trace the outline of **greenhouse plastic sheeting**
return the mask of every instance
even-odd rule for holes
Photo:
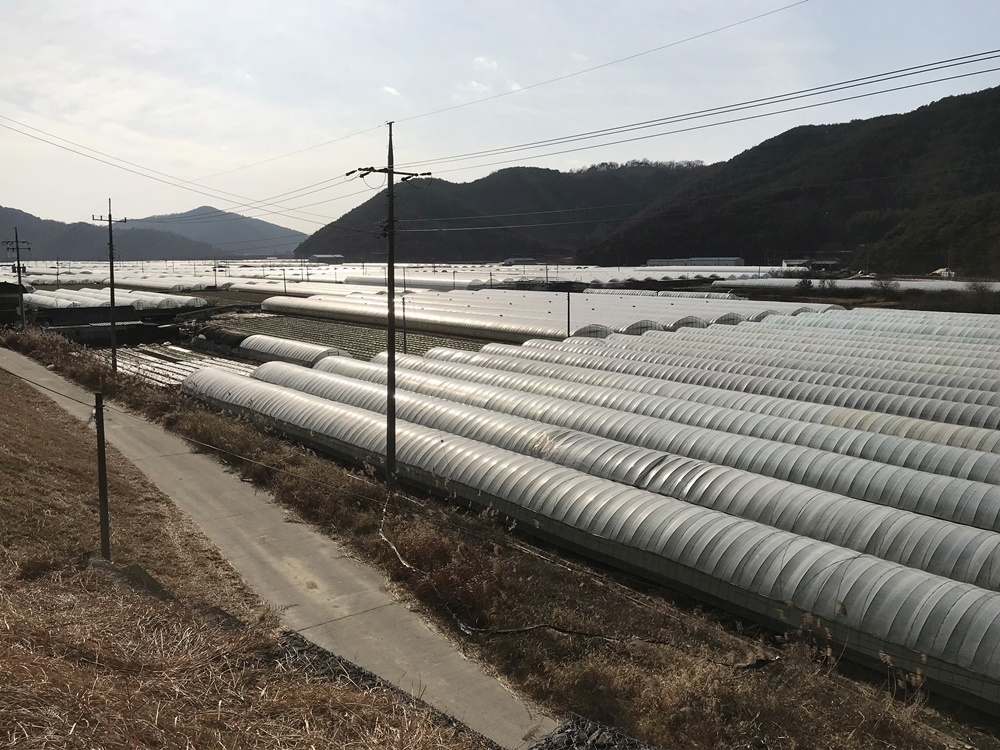
[[[620,566],[770,622],[795,627],[817,621],[829,637],[874,660],[889,657],[898,668],[925,674],[929,679],[995,703],[1000,701],[1000,594],[670,498],[625,486],[564,467],[436,430],[397,422],[397,463],[403,481],[454,494],[479,507],[492,507],[534,533]],[[385,450],[385,422],[380,415],[216,370],[203,369],[186,378],[183,388],[188,393],[237,414],[259,414],[280,430],[314,447],[360,463]]]
[[[819,372],[739,361],[730,361],[697,355],[680,354],[661,346],[643,346],[631,340],[640,337],[628,337],[609,344],[599,339],[594,343],[529,340],[523,346],[575,353],[586,353],[638,361],[740,375],[746,375],[813,385],[830,386],[852,390],[891,394],[995,407],[1000,406],[1000,393],[948,386],[901,382],[873,377]]]
[[[940,423],[919,419],[753,394],[697,385],[689,385],[640,375],[588,369],[584,367],[524,359],[513,356],[492,355],[437,347],[426,351],[425,358],[465,363],[505,371],[554,377],[576,383],[583,383],[667,396],[751,412],[791,418],[800,421],[859,429],[868,432],[906,437],[928,442],[1000,454],[1000,431]]]
[[[856,429],[740,410],[696,401],[698,386],[681,386],[684,391],[676,398],[665,394],[673,390],[660,381],[646,379],[650,388],[642,389],[643,383],[625,382],[624,378],[639,380],[638,376],[624,376],[607,380],[608,387],[599,384],[599,379],[577,380],[569,367],[551,369],[544,375],[527,374],[462,363],[453,359],[437,360],[398,354],[396,366],[426,373],[561,398],[669,420],[684,424],[814,448],[935,474],[1000,485],[1000,455],[993,453]],[[384,363],[384,356],[377,356],[375,362]],[[433,350],[427,354],[441,354],[443,350]]]
[[[674,455],[464,404],[462,388],[455,388],[445,399],[397,389],[395,398],[397,418],[573,468],[589,474],[672,497],[940,575],[995,590],[1000,586],[1000,534],[878,505],[736,469]],[[354,379],[350,372],[370,370],[369,364],[346,362],[347,376],[276,362],[259,366],[252,378],[379,413],[386,411],[385,384]]]
[[[497,354],[604,370],[657,377],[681,383],[688,383],[809,402],[911,417],[944,423],[996,429],[1000,424],[1000,408],[956,403],[937,399],[921,398],[791,382],[762,377],[711,372],[694,368],[660,364],[637,357],[633,360],[620,356],[568,352],[530,347],[489,344],[482,348],[482,353]]]
[[[261,334],[254,334],[243,339],[239,345],[239,355],[245,358],[260,361],[270,361],[275,360],[311,366],[325,357],[334,356],[351,356],[341,350],[289,339],[278,338]]]
[[[397,369],[396,387],[420,393],[459,400],[468,405],[478,406],[673,454],[694,458],[871,502],[994,531],[1000,531],[1000,486],[941,476],[801,446],[686,425],[656,416],[649,416],[552,397]],[[384,368],[360,363],[356,366],[331,360],[319,363],[317,369],[371,379],[384,378]],[[404,360],[397,360],[397,368],[403,367]]]

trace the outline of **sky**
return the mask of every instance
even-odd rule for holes
[[[393,120],[396,168],[431,172],[441,179],[464,183],[519,164],[567,171],[600,162],[638,160],[720,162],[797,125],[833,123],[911,110],[941,98],[1000,85],[997,71],[775,115],[773,111],[998,67],[999,59],[768,107],[572,143],[462,159],[456,157],[716,108],[1000,48],[1000,2],[991,0],[441,0],[168,0],[0,0],[7,31],[0,53],[0,205],[69,223],[105,213],[112,197],[115,215],[139,218],[211,205],[311,233],[373,196],[383,183],[380,175],[348,180],[344,175],[353,168],[386,164],[387,121]],[[764,117],[727,124],[720,120],[766,113]],[[651,136],[610,146],[605,142]]]

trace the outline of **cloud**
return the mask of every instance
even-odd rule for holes
[[[492,88],[488,85],[474,80],[470,80],[465,86],[466,90],[474,93],[481,94],[489,92]]]
[[[401,96],[400,92],[396,89],[390,86],[382,86],[381,91],[390,95],[398,97]]]
[[[507,81],[507,87],[509,91],[517,91],[522,89],[521,85],[514,81]]]
[[[497,61],[481,56],[474,58],[473,63],[476,69],[486,71],[495,71],[498,67]]]

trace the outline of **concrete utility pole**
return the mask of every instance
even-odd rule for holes
[[[110,288],[110,334],[112,371],[117,374],[117,354],[115,308],[114,252],[113,235],[113,223],[127,223],[127,218],[113,220],[111,208],[112,202],[109,197],[109,212],[107,216],[109,239],[108,245],[109,251],[109,262],[110,272],[109,276]],[[105,221],[104,217],[92,216],[93,221]]]
[[[404,182],[416,177],[429,176],[429,172],[421,173],[399,172],[394,170],[393,136],[392,129],[393,122],[388,122],[388,143],[387,164],[386,168],[363,167],[348,172],[345,177],[357,173],[363,177],[373,173],[381,173],[387,176],[388,215],[384,235],[387,239],[387,255],[386,276],[388,304],[387,315],[387,385],[386,424],[387,435],[386,444],[386,482],[390,490],[395,489],[396,477],[396,438],[395,361],[396,357],[395,326],[395,204],[394,175],[402,175]]]
[[[15,238],[13,241],[4,241],[4,245],[8,248],[8,252],[13,247],[15,254],[15,258],[18,288],[19,310],[19,317],[21,330],[25,330],[26,324],[24,302],[23,296],[24,292],[22,284],[22,275],[23,269],[20,258],[20,248],[23,243],[26,247],[26,249],[30,249],[29,243],[19,241],[18,232],[16,226],[14,230]]]
[[[94,416],[97,438],[98,478],[99,502],[99,521],[101,553],[106,560],[111,561],[108,489],[106,463],[106,446],[104,424],[104,416],[103,395],[100,391],[95,396]]]

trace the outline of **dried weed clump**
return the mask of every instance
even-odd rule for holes
[[[276,437],[252,422],[213,412],[178,395],[165,409],[162,396],[152,400],[152,413],[144,405],[150,386],[130,383],[119,391],[117,399],[170,425],[179,435],[216,447],[219,457],[271,492],[277,501],[332,533],[359,556],[382,567],[401,596],[408,597],[471,656],[555,714],[576,713],[608,723],[641,740],[665,747],[716,748],[832,748],[839,750],[870,748],[943,748],[964,742],[975,747],[1000,747],[994,738],[932,712],[919,702],[901,703],[876,685],[843,677],[816,649],[799,642],[786,643],[739,621],[547,548],[506,526],[491,513],[477,513],[423,496],[386,495],[385,488],[365,473],[346,469]]]

